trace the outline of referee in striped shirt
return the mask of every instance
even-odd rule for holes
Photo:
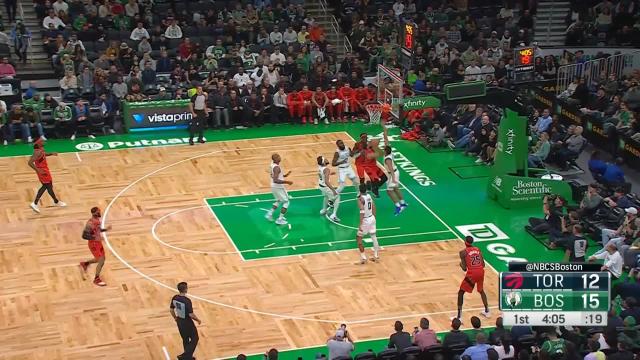
[[[191,98],[190,106],[190,110],[193,115],[190,124],[190,133],[189,144],[194,145],[193,139],[196,132],[198,133],[198,143],[205,143],[204,139],[203,134],[205,124],[207,117],[207,110],[206,105],[208,94],[204,92],[201,85],[196,86],[196,93]]]
[[[172,297],[170,307],[170,312],[177,324],[180,335],[183,341],[183,346],[184,350],[183,354],[177,356],[178,360],[190,360],[194,359],[193,354],[196,348],[199,338],[197,329],[194,323],[194,319],[200,326],[201,322],[200,319],[193,313],[192,302],[186,295],[188,290],[188,286],[186,282],[180,282],[177,286],[179,294]]]

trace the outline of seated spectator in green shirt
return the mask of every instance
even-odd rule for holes
[[[84,14],[80,13],[79,13],[75,19],[72,24],[73,29],[79,32],[86,30],[85,25],[86,25],[88,21]]]
[[[545,332],[548,338],[543,344],[541,348],[541,352],[545,354],[547,359],[551,359],[557,356],[562,356],[562,354],[567,354],[567,349],[565,341],[563,338],[559,338],[555,330],[555,327],[549,327]]]
[[[471,324],[473,328],[470,330],[468,332],[469,339],[472,344],[476,344],[477,335],[481,333],[482,334],[487,338],[489,338],[488,337],[484,329],[481,328],[481,322],[480,318],[476,316],[472,316],[470,320]]]
[[[53,117],[56,122],[66,122],[72,120],[72,115],[73,115],[71,107],[66,104],[63,102],[59,102],[58,107],[56,107],[53,111]]]
[[[44,99],[37,93],[36,93],[29,99],[23,100],[23,104],[28,108],[32,108],[35,112],[39,114],[44,107],[45,105]]]

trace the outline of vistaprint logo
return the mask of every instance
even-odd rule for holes
[[[187,111],[183,113],[167,114],[156,114],[158,113],[150,114],[144,114],[140,113],[132,114],[134,121],[139,124],[143,123],[146,117],[149,123],[177,123],[183,121],[188,121],[192,119],[193,115]]]
[[[145,115],[143,114],[133,114],[133,118],[136,123],[142,123],[144,119]]]

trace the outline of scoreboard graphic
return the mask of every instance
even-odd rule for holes
[[[503,313],[503,325],[540,326],[559,325],[582,326],[605,326],[607,322],[607,314],[610,304],[610,273],[597,271],[527,271],[531,264],[527,264],[524,271],[517,271],[500,273],[500,309]],[[562,268],[562,265],[580,265],[578,264],[537,264],[541,265],[558,265],[551,268]]]

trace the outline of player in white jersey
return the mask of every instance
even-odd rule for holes
[[[352,167],[350,162],[350,158],[354,155],[352,150],[346,146],[342,140],[336,140],[337,149],[332,160],[332,166],[337,167],[338,169],[338,185],[337,192],[341,193],[345,185],[347,177],[351,182],[355,186],[359,183],[358,178],[355,173]]]
[[[373,245],[374,256],[370,259],[373,261],[379,261],[378,251],[379,253],[379,246],[376,234],[376,208],[371,195],[367,193],[367,186],[364,184],[360,184],[359,189],[360,193],[358,197],[358,206],[360,210],[360,224],[357,233],[356,238],[361,259],[360,263],[363,264],[366,262],[367,258],[364,251],[364,247],[362,237],[366,234],[370,235]]]
[[[290,171],[285,174],[280,166],[281,158],[279,154],[276,153],[272,155],[272,162],[270,171],[271,179],[271,188],[275,201],[272,207],[264,217],[270,221],[273,221],[273,213],[281,204],[282,206],[279,217],[276,219],[275,223],[279,225],[286,225],[287,221],[284,215],[286,214],[289,204],[289,197],[284,185],[292,185],[292,182],[284,179],[290,175],[291,171]]]
[[[399,177],[399,171],[394,162],[392,150],[388,138],[388,129],[383,125],[384,149],[384,166],[388,176],[387,189],[387,193],[391,200],[394,202],[395,208],[394,214],[397,215],[404,211],[407,206],[400,188]]]
[[[329,217],[332,221],[338,222],[341,220],[336,216],[340,202],[340,196],[336,189],[332,185],[330,181],[330,169],[326,166],[330,163],[324,156],[318,156],[317,160],[319,177],[318,185],[324,196],[323,201],[323,205],[319,215],[326,215],[329,206],[333,208],[332,213]]]

